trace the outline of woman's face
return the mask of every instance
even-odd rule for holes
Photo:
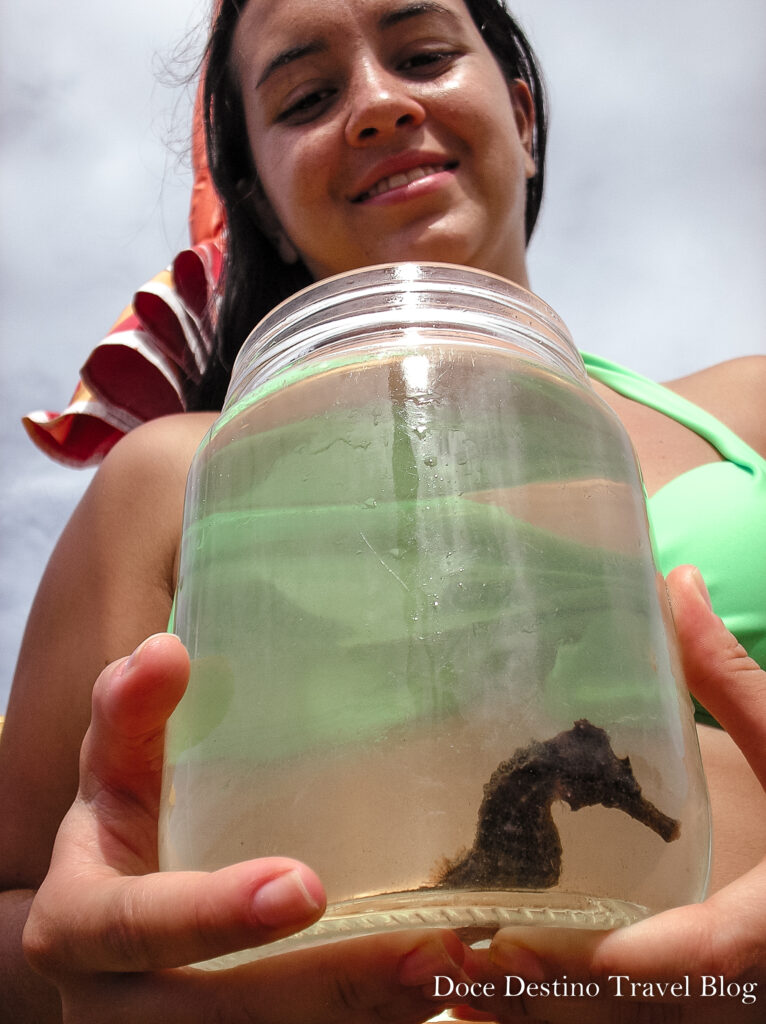
[[[526,285],[524,217],[526,181],[535,171],[529,152],[533,114],[527,86],[507,83],[461,0],[249,0],[235,34],[231,59],[242,90],[248,136],[262,191],[256,199],[264,222],[289,239],[315,279],[367,265],[398,260],[435,261],[461,264],[496,273]]]

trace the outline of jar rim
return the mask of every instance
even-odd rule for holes
[[[464,330],[472,328],[487,334],[524,336],[530,348],[529,355],[583,381],[589,380],[583,361],[566,325],[554,309],[534,293],[498,275],[449,263],[403,261],[380,264],[349,271],[316,281],[279,303],[252,329],[235,359],[224,407],[231,407],[247,389],[252,389],[296,359],[337,339],[339,325],[345,321],[347,332],[356,331],[360,337],[411,326]],[[461,302],[455,303],[455,294],[461,295]]]

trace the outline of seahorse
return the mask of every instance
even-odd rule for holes
[[[563,800],[575,811],[596,804],[618,809],[650,828],[666,842],[678,839],[680,823],[664,814],[642,796],[641,788],[633,774],[629,758],[618,758],[612,749],[607,732],[582,718],[573,727],[544,742],[534,741],[527,747],[518,749],[510,758],[499,765],[484,788],[484,798],[480,806],[474,845],[469,851],[450,862],[439,873],[436,886],[489,889],[500,888],[544,889],[556,885],[561,875],[562,845],[551,811],[554,800]]]

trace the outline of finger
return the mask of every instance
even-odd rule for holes
[[[257,987],[261,1006],[275,1008],[257,1018],[260,1024],[346,1024],[380,1024],[386,1020],[396,1024],[412,1024],[429,1019],[451,1002],[434,996],[434,978],[439,976],[455,983],[469,981],[462,967],[466,950],[453,932],[432,930],[423,932],[404,931],[330,944],[293,954],[277,957],[231,972],[230,980],[244,999]]]
[[[559,976],[556,972],[562,967],[566,968],[570,977],[588,978],[593,952],[598,944],[609,933],[604,931],[549,927],[534,928],[522,927],[506,927],[497,932],[490,946],[490,962],[528,981],[543,983]]]
[[[188,680],[189,662],[187,654],[177,637],[160,633],[141,644],[131,656],[108,666],[101,674],[93,689],[91,722],[82,745],[80,757],[80,781],[76,801],[64,819],[54,846],[53,863],[62,847],[70,859],[81,855],[80,871],[108,866],[124,874],[140,874],[157,869],[157,830],[166,721],[183,694]]]
[[[631,926],[608,933],[531,929],[503,929],[495,935],[489,954],[490,967],[483,974],[496,980],[498,973],[516,978],[513,989],[530,1014],[529,983],[543,985],[566,980],[572,992],[575,981],[596,983],[586,994],[606,998],[607,1003],[625,1002],[665,1001],[678,1006],[684,1003],[670,986],[689,980],[686,1001],[703,996],[704,978],[722,978],[745,986],[766,981],[766,921],[762,895],[766,886],[766,864],[761,865],[701,904],[672,909]],[[602,1009],[596,997],[589,1002],[590,1019],[596,1022]],[[565,1010],[553,1004],[551,1020],[567,1020]],[[503,1019],[512,1019],[513,1006],[508,1002]],[[472,976],[479,976],[473,964],[467,965]],[[574,1005],[564,989],[564,1004]],[[616,988],[619,978],[625,979],[621,991]],[[712,999],[701,998],[703,1004],[712,1006]]]
[[[766,889],[766,861],[701,904],[670,910],[608,935],[594,949],[591,968],[598,974],[630,973],[631,977],[649,979],[675,979],[690,975],[699,981],[705,976],[722,976],[729,981],[745,978],[766,980],[766,917],[763,894]]]
[[[438,974],[459,981],[467,979],[460,965],[465,951],[453,932],[400,932],[331,944],[219,971],[185,970],[123,977],[118,999],[108,977],[82,992],[70,988],[73,1017],[80,1024],[101,1024],[104,1019],[116,1024],[168,1024],[208,1024],[212,1020],[261,1024],[420,1024],[438,1013],[446,1003],[432,999],[423,986],[424,979]]]
[[[483,994],[473,1000],[472,1005],[494,1015],[493,1019],[502,1024],[614,1024],[670,1024],[680,1019],[675,1014],[676,1008],[658,1007],[657,1016],[643,1000],[636,1002],[617,989],[614,979],[596,977],[591,964],[593,951],[604,934],[572,929],[541,928],[508,928],[497,934],[483,962],[478,963],[472,950],[465,965],[471,976],[482,981]],[[463,1019],[472,1019],[468,1014]]]
[[[93,689],[91,722],[83,744],[80,763],[80,796],[87,801],[96,798],[105,791],[153,811],[158,800],[164,747],[164,731],[167,720],[185,691],[189,675],[189,660],[185,649],[178,638],[170,634],[157,634],[144,641],[129,658],[111,664],[100,675]]]
[[[461,1024],[477,1024],[477,1022],[489,1022],[492,1024],[497,1021],[497,1016],[493,1013],[478,1010],[466,1005],[462,1005],[452,1009],[451,1014],[451,1019]]]
[[[682,566],[668,574],[667,583],[684,671],[689,688],[729,733],[740,748],[762,784],[766,784],[766,674],[746,652],[711,609],[705,586],[699,571],[692,566]]]
[[[107,868],[92,867],[83,873],[70,858],[54,863],[33,904],[24,938],[27,955],[40,972],[55,977],[68,971],[101,972],[149,971],[194,963],[276,940],[314,923],[324,911],[325,895],[318,877],[304,865],[287,858],[266,858],[234,865],[215,872],[165,872],[125,878]]]

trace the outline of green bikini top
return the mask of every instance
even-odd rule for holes
[[[706,439],[724,459],[689,470],[665,485],[647,501],[657,564],[664,575],[679,564],[694,564],[700,569],[708,587],[715,610],[753,658],[766,668],[766,460],[714,416],[667,388],[603,358],[582,353],[589,375],[629,398],[662,412]],[[696,717],[711,724],[711,718],[706,712]]]

